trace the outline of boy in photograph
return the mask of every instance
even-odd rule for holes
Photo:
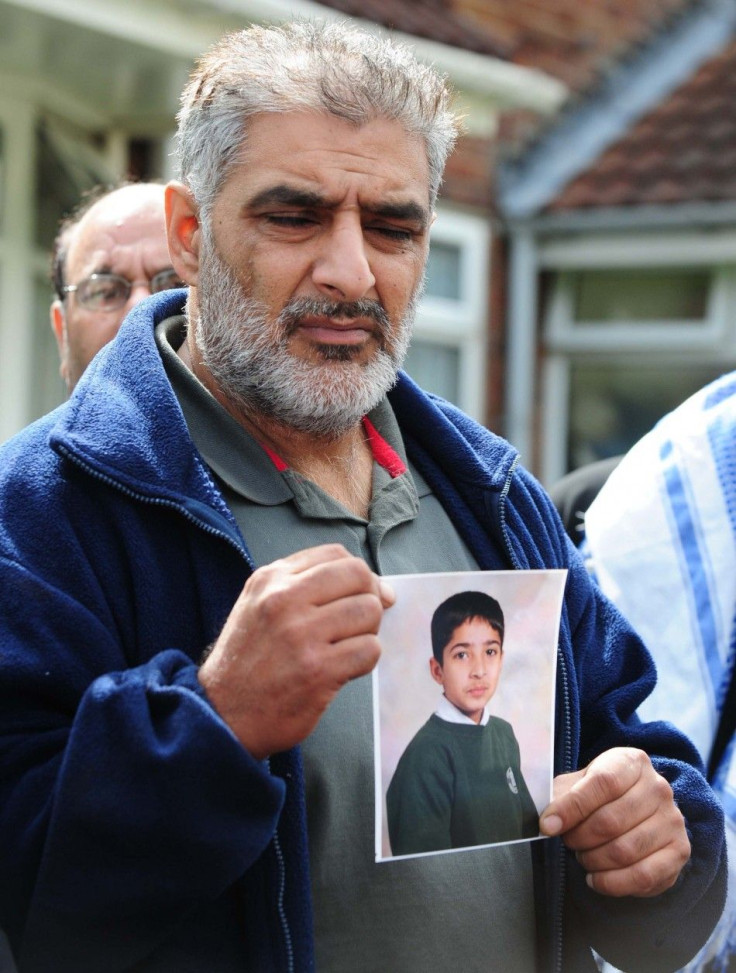
[[[488,705],[498,686],[503,660],[504,618],[499,601],[482,592],[467,591],[450,596],[436,610],[431,620],[432,656],[429,663],[431,676],[444,690],[437,710],[419,730],[401,756],[387,791],[388,830],[393,855],[403,855],[511,841],[538,836],[538,813],[521,771],[519,746],[510,723],[490,714]]]

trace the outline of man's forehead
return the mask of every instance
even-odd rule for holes
[[[120,226],[135,218],[163,219],[164,209],[164,187],[124,187],[109,194],[96,202],[80,221],[80,227],[98,224],[111,227]]]
[[[334,206],[346,191],[358,187],[363,199],[383,199],[403,203],[415,199],[419,206],[429,200],[429,168],[425,143],[421,136],[410,134],[396,119],[376,118],[357,125],[327,113],[307,112],[283,112],[258,114],[248,121],[244,143],[225,184],[239,183],[244,195],[253,199],[277,192],[280,186],[315,194],[314,203]]]
[[[246,207],[255,211],[272,207],[284,207],[337,209],[344,201],[344,193],[332,192],[322,184],[302,183],[296,179],[294,182],[278,182],[255,190],[247,196],[244,203]],[[359,194],[356,201],[365,211],[388,218],[404,220],[428,226],[430,221],[429,209],[417,200],[414,193],[405,192],[399,189],[375,197],[370,193]]]
[[[88,257],[94,251],[102,252],[116,243],[118,239],[125,240],[130,236],[130,243],[145,246],[149,241],[166,242],[163,186],[158,193],[158,187],[151,187],[151,191],[130,193],[125,187],[96,202],[72,230],[67,249],[69,261]]]

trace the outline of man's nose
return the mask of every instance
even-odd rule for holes
[[[142,300],[152,294],[150,282],[143,280],[132,282],[130,294],[125,306],[126,313],[139,303]]]
[[[321,246],[313,265],[312,279],[321,292],[343,301],[354,301],[366,297],[374,286],[375,281],[366,250],[366,245],[362,225],[358,216],[353,214],[343,214],[335,219],[334,223],[324,231],[320,241]]]

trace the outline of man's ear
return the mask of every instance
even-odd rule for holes
[[[172,265],[180,278],[188,284],[196,286],[198,281],[200,230],[198,209],[191,191],[183,183],[173,181],[167,185],[165,191],[165,212],[168,243]]]
[[[60,357],[63,353],[65,342],[65,323],[63,307],[61,301],[57,298],[52,303],[50,309],[50,324],[56,340]]]
[[[50,322],[56,341],[60,359],[60,374],[63,380],[68,384],[68,378],[67,357],[68,349],[65,314],[63,304],[59,299],[55,299],[52,303],[50,309]]]

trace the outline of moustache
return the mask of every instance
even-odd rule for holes
[[[367,319],[374,323],[381,338],[386,338],[390,333],[390,322],[386,311],[379,302],[368,299],[362,299],[350,302],[334,302],[317,298],[294,298],[285,305],[279,316],[279,321],[288,337],[299,327],[301,317],[314,315],[334,319]]]

